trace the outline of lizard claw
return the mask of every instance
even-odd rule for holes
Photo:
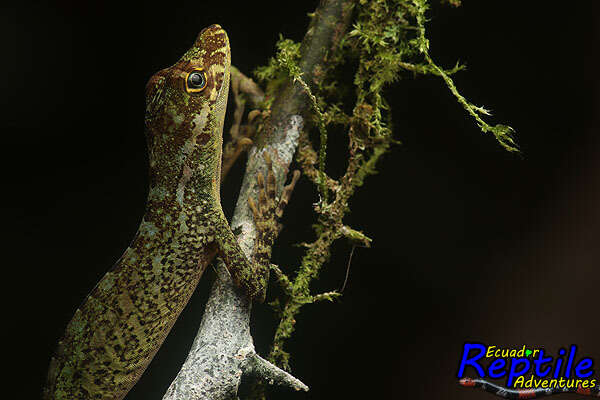
[[[283,214],[285,207],[288,203],[294,188],[300,176],[300,172],[296,170],[293,173],[291,182],[283,188],[281,198],[277,198],[276,182],[272,167],[272,161],[270,155],[265,152],[264,156],[267,167],[267,175],[266,180],[262,173],[257,174],[258,196],[258,206],[251,197],[247,200],[256,226],[257,234],[254,256],[255,277],[263,284],[264,290],[256,294],[255,300],[264,300],[269,274],[269,269],[271,253],[271,248],[281,228],[278,220]]]

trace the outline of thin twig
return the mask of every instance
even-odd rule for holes
[[[342,286],[340,290],[340,293],[344,293],[343,292],[346,286],[348,280],[351,263],[354,251],[356,247],[356,245],[353,245],[351,250],[347,265],[347,268],[345,278]]]

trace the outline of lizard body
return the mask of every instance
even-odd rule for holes
[[[206,267],[217,254],[224,260],[235,284],[243,289],[251,299],[264,298],[266,279],[252,265],[243,254],[224,216],[220,203],[220,182],[223,126],[230,78],[230,49],[226,32],[219,25],[212,25],[201,32],[193,45],[176,64],[155,74],[147,83],[145,127],[150,161],[150,188],[144,217],[131,244],[109,272],[103,277],[78,309],[69,323],[50,364],[44,399],[92,399],[121,400],[135,384],[154,356],[195,289]]]

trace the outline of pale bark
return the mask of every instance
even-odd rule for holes
[[[220,262],[217,267],[217,278],[212,288],[201,324],[185,363],[165,394],[163,400],[223,400],[236,398],[239,385],[243,376],[258,378],[267,383],[286,386],[298,390],[309,390],[304,383],[260,357],[255,351],[249,325],[251,307],[245,295],[234,287],[224,266]],[[272,106],[270,117],[266,123],[265,134],[259,136],[256,143],[249,151],[247,166],[231,225],[246,256],[251,260],[256,233],[252,215],[247,202],[249,197],[256,198],[256,183],[259,170],[266,176],[264,151],[270,154],[277,183],[277,192],[281,194],[298,142],[298,138],[310,111],[310,104],[305,92],[298,84],[290,81],[279,93]],[[323,0],[316,11],[302,43],[299,63],[304,81],[312,88],[322,76],[314,72],[327,70],[327,56],[338,45],[348,26],[354,0]]]

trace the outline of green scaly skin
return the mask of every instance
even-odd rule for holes
[[[160,71],[151,78],[146,89],[146,113],[145,122],[150,164],[150,188],[145,215],[131,244],[113,267],[101,280],[78,309],[68,325],[51,362],[44,394],[44,399],[122,399],[136,383],[159,348],[195,289],[206,267],[217,254],[223,258],[235,284],[243,289],[251,299],[263,300],[266,288],[265,266],[249,262],[242,252],[224,216],[220,203],[220,182],[223,126],[227,102],[230,74],[230,50],[227,34],[220,26],[214,25],[203,30],[194,44],[175,65]],[[192,70],[200,67],[206,72],[206,88],[197,93],[189,93],[185,79]]]

